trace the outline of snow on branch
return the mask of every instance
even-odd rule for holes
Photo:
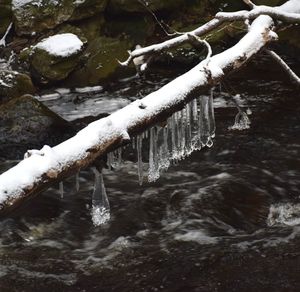
[[[190,39],[189,35],[194,35],[200,37],[212,31],[220,26],[225,23],[240,20],[252,20],[256,18],[261,15],[268,15],[275,19],[285,21],[291,23],[300,23],[300,0],[289,0],[284,4],[278,7],[258,6],[254,5],[251,1],[247,0],[243,0],[248,5],[253,9],[249,11],[245,10],[234,12],[221,12],[216,14],[215,18],[206,23],[198,28],[190,32],[185,33],[181,35],[165,41],[161,43],[155,44],[142,48],[138,48],[131,52],[128,52],[129,56],[127,60],[123,62],[118,62],[123,66],[127,66],[136,58],[147,55],[151,55],[159,53],[179,46],[188,43],[190,43]]]
[[[189,101],[194,98],[196,93],[201,89],[216,84],[226,73],[231,72],[240,67],[275,38],[271,29],[274,24],[270,16],[259,16],[251,25],[248,32],[236,45],[225,51],[209,58],[209,63],[206,59],[192,69],[151,94],[130,104],[107,117],[92,123],[68,140],[54,147],[45,146],[39,151],[31,151],[19,164],[0,175],[0,214],[12,209],[26,200],[36,195],[54,183],[74,174],[82,168],[89,166],[98,158],[128,142],[132,136],[140,133],[159,122],[166,120],[171,114],[179,110]]]
[[[215,17],[218,19],[237,20],[241,20],[254,19],[261,15],[267,15],[273,18],[274,19],[279,20],[290,23],[299,23],[300,21],[300,14],[298,13],[294,13],[286,12],[282,9],[279,7],[260,6],[256,6],[250,11],[228,12],[221,12],[217,13]],[[300,7],[300,3],[299,1],[299,5]]]

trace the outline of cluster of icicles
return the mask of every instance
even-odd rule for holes
[[[193,151],[198,150],[204,147],[211,147],[213,143],[212,139],[215,135],[215,124],[213,104],[213,95],[208,96],[202,96],[189,102],[181,111],[175,113],[168,119],[164,125],[157,125],[142,134],[132,138],[132,148],[137,151],[137,156],[138,176],[140,185],[142,185],[145,175],[143,157],[143,141],[149,140],[149,153],[148,182],[154,182],[159,178],[162,171],[166,171],[172,163],[176,164],[181,160],[190,155]],[[110,208],[104,184],[102,173],[95,168],[92,168],[95,176],[95,181],[92,199],[92,205],[91,212],[92,220],[95,226],[101,225],[107,222],[110,218]],[[115,151],[107,154],[107,164],[109,169],[116,169],[120,168],[122,161],[122,147]],[[78,178],[75,185],[79,188]],[[61,192],[63,191],[60,186]]]

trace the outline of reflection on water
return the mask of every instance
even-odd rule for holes
[[[226,100],[226,93],[218,91],[216,117],[217,128],[214,148],[194,153],[183,161],[170,167],[157,182],[139,185],[137,174],[138,165],[127,160],[117,171],[103,170],[107,194],[110,202],[111,218],[109,223],[96,228],[91,221],[91,193],[93,193],[94,175],[91,169],[81,172],[79,177],[80,191],[75,176],[64,181],[64,197],[60,196],[58,186],[48,190],[8,218],[2,218],[0,225],[0,291],[82,291],[254,291],[299,291],[300,283],[298,273],[299,269],[300,217],[300,125],[300,102],[293,90],[278,82],[273,84],[261,81],[250,81],[234,85],[246,99],[244,103],[252,109],[251,128],[245,131],[228,131],[228,127],[233,123],[236,111]],[[128,101],[133,92],[127,95],[123,85],[118,89]],[[1,172],[10,167],[7,162],[0,165]],[[256,85],[257,94],[247,91]]]

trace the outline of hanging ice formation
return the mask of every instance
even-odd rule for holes
[[[181,111],[177,112],[169,118],[165,127],[156,126],[150,129],[149,163],[148,181],[151,182],[155,181],[160,177],[160,172],[167,169],[170,165],[171,161],[175,163],[190,155],[193,151],[198,150],[206,146],[210,148],[213,144],[213,139],[215,135],[215,124],[213,102],[213,92],[211,92],[210,96],[203,96],[193,100],[184,107]],[[140,161],[138,161],[139,174],[141,170]],[[138,146],[138,152],[142,152],[141,151]]]
[[[242,97],[238,94],[236,94],[233,98],[236,104],[238,111],[237,115],[235,116],[235,120],[234,125],[229,127],[228,129],[231,130],[245,130],[250,128],[251,121],[250,120],[248,116],[252,114],[252,112],[250,108],[247,109],[245,113],[238,104],[238,102],[241,98]]]
[[[229,130],[245,130],[250,128],[251,121],[250,120],[247,113],[239,109],[239,111],[235,118],[235,121],[233,126],[229,127]]]
[[[92,169],[94,173],[95,177],[95,181],[94,186],[92,197],[92,205],[91,214],[93,223],[96,227],[103,224],[110,220],[110,207],[109,203],[104,184],[102,173],[98,171],[94,166]]]
[[[63,199],[64,195],[64,188],[63,181],[59,182],[59,192],[62,199]]]
[[[80,180],[79,176],[79,172],[77,172],[75,176],[75,188],[77,192],[79,191],[80,187],[80,181],[78,180]]]
[[[156,126],[136,137],[132,138],[131,148],[137,152],[138,178],[141,186],[144,176],[144,166],[142,158],[142,149],[143,139],[150,139],[149,152],[149,161],[148,182],[156,181],[160,177],[160,172],[169,168],[171,162],[176,163],[188,156],[195,150],[199,150],[205,146],[210,147],[213,145],[213,139],[215,135],[215,123],[213,103],[213,89],[209,96],[202,96],[189,102],[182,110],[173,114],[167,121],[167,123],[164,127]],[[120,167],[122,160],[122,148],[107,154],[107,164],[109,169]]]
[[[117,169],[121,167],[122,159],[122,148],[118,148],[118,149],[114,151],[107,154],[107,165],[109,170],[113,169]]]

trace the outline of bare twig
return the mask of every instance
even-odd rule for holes
[[[250,0],[243,0],[244,3],[248,5],[251,9],[255,8],[257,6]]]
[[[175,31],[173,33],[169,33],[165,27],[164,28],[163,22],[160,21],[156,15],[148,6],[145,2],[144,0],[138,0],[138,2],[140,2],[143,6],[153,17],[155,21],[161,28],[167,36],[177,36],[179,33]]]
[[[265,49],[265,52],[270,56],[271,56],[274,61],[281,66],[283,70],[287,73],[289,77],[292,82],[293,83],[299,87],[300,85],[300,79],[297,75],[289,66],[278,54],[271,50]]]

